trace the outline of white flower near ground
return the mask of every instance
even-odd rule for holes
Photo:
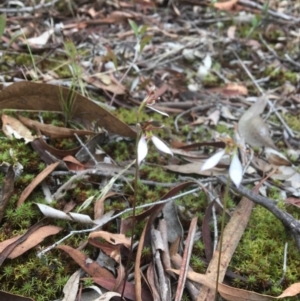
[[[138,143],[137,158],[138,156],[138,166],[144,160],[148,153],[148,148],[147,141],[144,135],[142,135]],[[169,147],[161,140],[157,137],[156,136],[152,136],[151,139],[153,143],[158,150],[162,152],[170,155],[173,156],[173,154]]]
[[[151,139],[156,148],[160,151],[170,155],[173,156],[173,154],[169,147],[161,140],[155,136],[152,136]]]
[[[142,135],[138,143],[137,153],[138,165],[144,160],[148,153],[148,148],[146,139],[144,135]]]
[[[218,152],[205,161],[206,162],[202,165],[201,170],[202,171],[213,168],[214,167],[218,164],[221,159],[225,154],[225,149],[219,152]]]
[[[243,174],[243,168],[237,154],[237,151],[234,151],[234,153],[231,157],[231,161],[229,169],[229,174],[230,178],[234,184],[238,187],[240,184],[242,180]],[[225,149],[219,152],[218,152],[206,160],[204,164],[202,165],[201,170],[202,171],[213,168],[214,167],[218,164],[221,159],[226,153]]]
[[[243,168],[241,163],[238,157],[237,152],[235,152],[232,157],[231,160],[231,162],[229,170],[229,175],[234,184],[238,187],[240,184],[242,180],[243,174]]]

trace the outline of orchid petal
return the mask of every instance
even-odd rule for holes
[[[147,142],[145,138],[146,137],[142,135],[138,143],[137,152],[138,166],[144,160],[148,153],[148,149]]]
[[[162,141],[158,138],[156,136],[152,136],[152,138],[151,139],[156,148],[162,152],[169,154],[173,156],[173,154],[169,147]]]
[[[243,176],[243,168],[241,163],[238,157],[237,153],[234,153],[233,157],[232,157],[230,166],[229,171],[229,175],[234,184],[238,187],[240,184],[242,180]]]
[[[225,149],[221,151],[216,153],[205,161],[206,162],[202,165],[201,170],[202,171],[209,169],[210,169],[216,166],[224,155],[225,153]]]

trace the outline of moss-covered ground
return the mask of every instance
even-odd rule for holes
[[[230,264],[230,270],[238,276],[229,279],[232,286],[277,296],[288,286],[299,281],[300,260],[299,253],[291,236],[278,220],[267,210],[259,206],[255,206],[246,230]],[[38,249],[32,249],[16,259],[6,259],[0,270],[0,289],[9,292],[33,298],[37,301],[52,300],[62,296],[62,289],[70,276],[78,267],[76,263],[59,250],[53,250],[40,259],[36,255]],[[0,163],[5,162],[14,164],[16,160],[24,166],[23,172],[16,181],[13,195],[6,209],[5,215],[0,227],[0,242],[24,233],[27,229],[43,217],[35,203],[46,203],[41,187],[39,185],[20,208],[16,208],[16,203],[21,193],[46,166],[30,145],[21,140],[9,140],[1,133],[0,138]],[[9,51],[1,44],[0,71],[5,81],[13,81],[14,77],[23,77],[29,80],[36,79],[29,71],[33,69],[33,60],[41,74],[54,73],[61,80],[65,79],[74,80],[70,65],[75,58],[84,62],[94,55],[89,47],[81,47],[73,58],[64,51],[48,56],[48,52],[38,51],[32,56],[27,50]],[[137,205],[154,202],[162,197],[170,189],[158,184],[179,182],[178,175],[163,168],[169,162],[169,158],[158,153],[154,147],[150,145],[149,154],[145,163],[140,170],[140,180],[138,184]],[[178,120],[180,131],[176,132],[174,126],[176,114],[172,114],[169,118],[153,112],[144,112],[141,121],[152,119],[166,126],[155,134],[168,143],[175,137],[180,141],[201,142],[213,139],[212,129],[221,134],[233,135],[233,128],[224,123],[220,123],[216,126],[203,124],[195,126],[188,125],[193,121],[192,115]],[[299,82],[299,72],[294,68],[289,68],[270,62],[260,66],[256,55],[247,48],[241,46],[238,53],[243,61],[253,61],[256,78],[268,78],[268,86],[264,89],[275,89],[287,83],[296,86]],[[94,175],[77,183],[75,189],[68,191],[63,199],[50,205],[61,210],[71,200],[77,204],[73,210],[77,210],[87,198],[97,193],[103,182],[109,180],[101,176]],[[207,196],[203,191],[196,195],[190,195],[176,201],[182,210],[180,214],[182,225],[187,231],[191,216],[198,216],[198,226],[201,227],[208,204]],[[261,33],[264,33],[264,15],[255,15],[252,24],[238,24],[233,19],[223,23],[219,22],[217,31],[221,34],[228,26],[236,26],[236,36],[240,44],[247,39],[260,41],[262,51],[268,50],[261,40]],[[235,58],[233,54],[220,51],[214,59],[215,69],[219,72],[223,69],[227,69],[227,80],[246,84],[250,95],[257,95],[257,91],[241,68],[236,73],[236,65],[231,66],[228,62]],[[135,141],[121,140],[113,140],[103,146],[104,151],[117,163],[121,165],[135,158]],[[124,209],[133,202],[132,184],[134,180],[133,176],[126,176],[127,181],[116,181],[125,197],[114,196],[105,202],[105,211],[114,210],[118,212]],[[194,245],[190,265],[196,272],[204,273],[207,266],[203,241],[199,239]],[[81,229],[79,224],[63,221],[54,220],[50,222],[65,229],[58,235],[47,239],[37,247],[42,248],[52,244],[73,229]],[[110,112],[130,126],[136,124],[136,108],[128,109],[119,105],[117,109]],[[267,192],[269,198],[277,200],[282,209],[288,211],[296,218],[300,218],[299,208],[285,206],[276,187]],[[223,87],[224,81],[212,71],[201,82],[201,90],[213,87]],[[288,125],[296,132],[300,133],[300,118],[299,113],[288,112],[282,115]],[[43,114],[44,122],[65,127],[65,118],[51,112]],[[275,48],[276,44],[285,32],[278,30],[274,30],[263,36],[267,41],[269,46]],[[60,139],[49,142],[55,147],[63,149],[72,148],[79,143],[74,139]],[[286,47],[277,51],[278,56],[282,56],[287,52],[292,55],[299,52],[299,43],[286,43]],[[70,17],[75,6],[66,5],[67,1],[60,1],[55,8]],[[66,244],[76,248],[86,239],[86,235],[76,235],[67,240]],[[280,281],[282,276],[284,245],[288,242],[287,269],[284,279]],[[89,91],[89,96],[100,103],[107,102],[106,94]],[[151,249],[144,247],[141,260],[145,264],[152,260]],[[229,200],[228,209],[233,211],[241,197],[231,194]],[[183,73],[187,75],[194,74],[196,69],[193,65],[185,64]],[[112,222],[104,226],[105,230],[113,232],[117,229],[116,223]],[[94,248],[86,247],[83,252],[94,257]],[[21,112],[25,116],[38,120],[36,113]],[[286,152],[284,141],[277,141],[277,145],[281,151]],[[54,191],[57,186],[53,178],[46,179]],[[123,52],[118,58],[119,65],[127,61]],[[136,235],[140,235],[144,222],[136,227]],[[93,209],[89,206],[82,213],[93,215]],[[64,182],[71,176],[60,176],[55,179]],[[278,119],[271,114],[270,121],[279,124]],[[181,300],[190,300],[186,291]],[[5,174],[0,172],[0,183],[4,180]],[[131,79],[126,78],[125,83],[130,87]],[[154,185],[145,184],[143,180],[152,181]],[[14,150],[14,159],[10,155],[10,149]],[[195,180],[199,179],[200,175],[191,175]],[[217,41],[220,49],[226,46]],[[226,15],[214,13],[216,18]],[[211,25],[210,30],[215,31],[215,25]],[[222,220],[218,217],[219,230]],[[87,281],[83,284],[88,286],[92,282]],[[208,13],[212,13],[211,8],[207,8]],[[13,112],[4,112],[16,116]]]

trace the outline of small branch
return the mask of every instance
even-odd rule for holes
[[[41,258],[44,254],[51,250],[64,241],[75,234],[89,233],[95,231],[109,222],[121,216],[126,213],[130,212],[134,209],[132,208],[128,208],[123,211],[115,215],[110,217],[106,215],[106,217],[102,218],[96,226],[92,228],[88,229],[72,231],[67,235],[47,248],[43,250],[37,254],[37,257]],[[166,203],[196,192],[200,190],[202,188],[198,187],[185,192],[184,192],[176,196],[163,200],[147,204],[144,204],[140,206],[136,206],[136,209],[140,209]]]

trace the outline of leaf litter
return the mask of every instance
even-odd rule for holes
[[[73,300],[81,291],[81,285],[90,281],[109,291],[95,300],[107,300],[124,293],[124,297],[131,300],[212,300],[219,279],[218,291],[227,300],[272,300],[266,293],[282,297],[298,295],[299,291],[298,279],[292,275],[299,264],[297,257],[298,233],[292,228],[295,242],[285,235],[270,239],[289,243],[288,252],[271,261],[275,246],[255,258],[258,263],[267,258],[261,268],[265,274],[255,272],[248,249],[260,241],[261,233],[252,233],[253,243],[246,244],[242,237],[254,227],[251,220],[260,207],[252,209],[259,194],[251,193],[251,202],[237,186],[238,196],[231,195],[231,209],[226,211],[227,224],[224,231],[220,263],[217,250],[211,247],[219,241],[220,224],[218,220],[226,198],[217,176],[227,175],[230,164],[228,152],[233,135],[237,135],[239,155],[244,167],[242,184],[259,185],[267,198],[279,204],[275,214],[282,214],[284,226],[287,215],[299,220],[299,126],[295,120],[299,119],[299,66],[296,55],[300,12],[296,1],[272,3],[262,6],[259,2],[231,1],[216,2],[213,9],[204,3],[200,5],[186,1],[166,7],[166,3],[141,1],[137,4],[121,2],[116,5],[108,2],[100,6],[88,1],[83,5],[58,9],[54,0],[51,9],[64,21],[55,24],[55,29],[39,21],[41,16],[50,12],[38,4],[35,9],[26,0],[21,8],[0,7],[7,17],[0,18],[1,48],[3,52],[2,87],[0,98],[2,117],[3,141],[1,163],[9,167],[3,180],[0,212],[3,216],[0,259],[6,274],[0,274],[1,290],[6,291],[15,290],[11,300],[19,300],[18,294],[41,300],[53,300],[64,295],[64,300]],[[135,139],[139,133],[133,112],[150,89],[156,85],[159,97],[154,109],[174,115],[174,123],[160,119],[157,124],[167,123],[161,137],[153,136],[157,148],[174,156],[169,158],[161,153],[155,157],[150,145],[140,167],[139,212],[135,217],[131,217],[133,164]],[[31,276],[18,276],[24,265],[35,260],[49,262],[54,253],[57,266],[64,265],[69,282],[49,293],[47,280],[53,276],[44,275],[44,284],[33,293],[26,284]],[[37,259],[35,248],[43,251],[55,247],[72,230],[80,235],[69,236],[57,248]],[[223,158],[209,170],[202,170],[208,159],[220,152]],[[21,17],[24,12],[30,14],[36,11],[37,26],[25,23]],[[114,263],[107,269],[104,261],[96,261],[97,254],[103,251]],[[51,190],[51,203],[43,204],[42,184]],[[24,167],[23,173],[15,177],[11,171],[20,161]],[[170,269],[178,267],[178,258],[182,258],[179,279],[174,279],[176,271]],[[267,273],[263,267],[272,263],[285,262],[281,269],[272,265]],[[23,61],[9,49],[17,49],[28,58]],[[40,227],[41,213],[37,211],[35,203],[47,218],[42,222],[48,224]],[[63,49],[64,38],[74,44],[69,50]],[[132,238],[128,233],[135,222],[137,231]],[[6,273],[13,267],[17,279]],[[202,236],[199,231],[204,223],[208,223]],[[272,224],[267,223],[265,231],[272,232]],[[22,216],[29,209],[33,217]],[[201,288],[187,279],[204,284]],[[77,264],[75,268],[63,252]],[[158,203],[170,198],[172,203]],[[79,266],[85,271],[74,273]],[[178,201],[172,199],[182,194]],[[15,259],[8,263],[6,257]],[[215,223],[214,230],[208,226]],[[15,28],[22,28],[22,34]]]

